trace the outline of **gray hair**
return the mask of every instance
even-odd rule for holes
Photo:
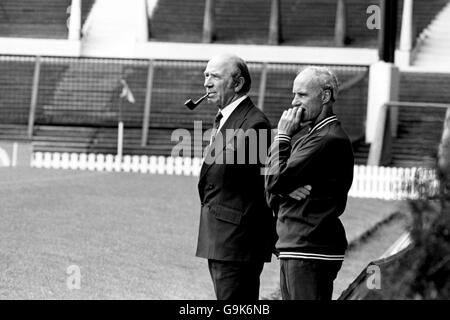
[[[311,72],[315,75],[315,79],[319,84],[323,91],[327,89],[331,91],[331,101],[336,101],[339,91],[339,82],[337,77],[335,73],[330,69],[326,67],[312,66],[308,66],[299,72],[298,74],[307,71]]]
[[[246,94],[250,91],[251,87],[251,77],[246,63],[243,59],[236,56],[235,56],[233,60],[234,65],[236,69],[235,70],[232,75],[233,79],[236,81],[240,78],[238,77],[243,77],[244,81],[244,82],[243,86],[239,92],[239,93]]]

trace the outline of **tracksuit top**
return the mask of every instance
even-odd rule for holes
[[[348,245],[345,230],[339,218],[346,207],[347,195],[352,183],[353,177],[354,156],[350,140],[342,128],[336,116],[333,115],[317,123],[307,134],[302,137],[292,146],[289,135],[277,134],[271,146],[267,164],[268,168],[266,178],[266,198],[269,205],[277,216],[277,228],[278,239],[276,246],[280,259],[287,258],[317,259],[324,260],[343,260]],[[311,185],[312,189],[306,199],[296,200],[288,196],[291,192],[304,185]]]

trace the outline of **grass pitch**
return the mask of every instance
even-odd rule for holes
[[[0,168],[0,299],[215,299],[206,261],[195,256],[200,206],[197,191],[197,177],[140,174],[136,173],[116,173],[19,168]],[[347,211],[343,216],[349,240],[356,239],[369,228],[390,214],[395,203],[378,200],[359,199],[349,199]],[[265,266],[262,277],[261,298],[277,298],[274,294],[278,288],[278,261],[274,260]],[[68,268],[73,265],[79,267],[81,278],[80,289],[70,289],[67,284],[69,278]],[[342,273],[348,278],[340,279],[340,291],[362,270]]]

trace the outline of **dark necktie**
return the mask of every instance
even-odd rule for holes
[[[210,143],[212,144],[214,142],[216,133],[217,133],[220,123],[220,121],[223,117],[222,113],[219,110],[215,117],[213,126],[213,130],[211,139]]]
[[[216,131],[219,127],[220,123],[220,121],[223,117],[222,113],[219,111],[216,115],[214,121],[213,129],[214,128]]]

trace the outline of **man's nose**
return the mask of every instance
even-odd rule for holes
[[[204,83],[204,87],[205,87],[207,88],[212,86],[211,81],[210,83],[210,78],[206,77],[205,78]]]
[[[291,103],[291,104],[293,107],[297,107],[300,106],[300,103],[299,99],[295,98],[294,97]]]

